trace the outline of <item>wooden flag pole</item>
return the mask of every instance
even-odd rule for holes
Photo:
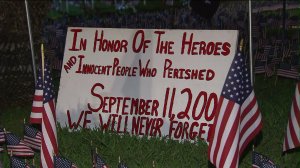
[[[239,46],[239,50],[242,51],[243,49],[243,41],[245,40],[241,39]]]
[[[248,3],[249,9],[248,13],[249,17],[249,53],[250,65],[250,69],[251,83],[253,87],[255,79],[255,77],[254,79],[253,70],[253,59],[252,44],[252,5],[251,0],[249,0],[249,5]]]
[[[44,54],[44,47],[42,42],[41,47],[41,55],[42,59],[41,57],[42,61],[42,77],[44,82],[44,68],[45,64],[44,63],[45,60],[43,59],[45,59]]]
[[[37,82],[36,68],[35,59],[35,55],[33,43],[32,33],[31,28],[29,11],[28,4],[27,0],[25,0],[25,6],[26,12],[27,22],[29,37],[30,45],[32,60],[33,72],[35,83]]]

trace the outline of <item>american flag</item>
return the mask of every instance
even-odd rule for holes
[[[255,74],[265,73],[266,69],[266,62],[258,61],[256,61],[255,64],[254,70]]]
[[[74,163],[67,159],[59,156],[54,156],[54,168],[77,168],[77,167]]]
[[[276,67],[276,65],[280,62],[280,58],[279,58],[274,57],[270,58],[265,66],[265,72],[268,77],[272,76],[273,75],[274,75]]]
[[[209,138],[209,153],[208,151],[209,160],[218,168],[238,168],[240,156],[250,141],[258,134],[262,127],[261,115],[257,103],[252,86],[251,87],[250,73],[247,69],[242,55],[239,51],[235,57],[230,68],[220,97],[216,115],[214,121],[214,125],[211,130],[211,135]]]
[[[265,67],[265,72],[268,77],[272,76],[274,73],[275,69],[275,65],[273,64],[267,64]]]
[[[56,48],[56,47],[59,42],[60,41],[56,38],[56,34],[57,33],[53,32],[49,34],[49,38],[48,42],[50,42],[48,44],[50,48]]]
[[[33,127],[28,125],[24,125],[24,141],[26,145],[36,150],[40,150],[41,142],[41,136],[42,136],[40,131],[37,129]]]
[[[299,79],[299,71],[297,66],[294,66],[287,63],[282,63],[281,65],[280,63],[280,67],[277,70],[277,76],[281,76],[283,77],[295,79]]]
[[[11,155],[19,157],[33,157],[34,155],[34,151],[28,146],[24,143],[24,141],[19,138],[19,137],[12,133],[6,133],[6,142],[8,154]]]
[[[48,47],[47,49],[46,47],[45,54],[46,56],[47,54],[47,57],[52,59],[52,58],[56,57],[56,53],[55,49],[51,49]]]
[[[256,59],[265,60],[266,61],[270,53],[271,47],[270,45],[265,45],[264,48],[264,50],[262,54],[260,54],[260,56]]]
[[[31,166],[23,161],[24,160],[21,160],[13,156],[11,157],[10,158],[10,164],[11,168],[34,168],[34,166]]]
[[[295,147],[300,147],[300,83],[298,83],[296,87],[296,89],[295,94],[293,98],[292,105],[291,109],[288,123],[287,127],[287,131],[285,136],[283,146],[283,150],[284,152],[290,149],[297,148]]]
[[[43,110],[44,108],[42,115],[42,130],[41,151],[41,166],[44,168],[49,167],[53,167],[53,154],[57,154],[58,152],[57,136],[56,127],[55,103],[54,92],[54,87],[52,83],[52,79],[48,62],[46,60],[45,62],[44,74],[43,83]]]
[[[128,168],[128,167],[124,162],[120,162],[118,166],[118,168]]]
[[[93,168],[108,168],[108,167],[105,162],[96,152],[92,152],[93,162]]]
[[[40,124],[42,121],[42,113],[44,109],[43,108],[43,82],[41,68],[40,66],[38,69],[38,77],[37,82],[35,88],[35,92],[34,94],[32,108],[30,118],[30,123],[35,123]]]
[[[0,144],[5,142],[5,138],[4,129],[2,128],[0,128]]]
[[[254,151],[252,153],[252,167],[255,168],[278,168],[269,158],[261,154]]]
[[[56,29],[56,38],[63,38],[64,36],[64,30],[62,29]]]
[[[62,68],[63,60],[61,60],[57,57],[56,56],[53,60],[52,64],[52,68],[56,70],[61,70]]]

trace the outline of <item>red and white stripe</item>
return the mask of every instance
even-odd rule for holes
[[[34,156],[34,152],[33,151],[30,147],[26,146],[26,144],[21,140],[19,144],[17,145],[7,145],[7,151],[9,155],[11,155],[21,157],[32,157]]]
[[[52,68],[56,70],[61,70],[62,68],[63,61],[58,59],[59,58],[55,58],[53,63]]]
[[[241,155],[244,150],[253,138],[259,133],[262,128],[262,117],[258,107],[257,100],[255,96],[253,89],[251,93],[242,105],[241,107],[240,130],[240,140],[239,144],[240,154]]]
[[[258,134],[262,127],[261,115],[259,110],[255,96],[253,90],[252,92],[241,106],[235,102],[222,97],[220,99],[214,124],[214,126],[211,131],[211,135],[209,143],[209,151],[208,155],[211,162],[218,168],[237,168],[239,164],[239,158],[245,148],[252,139]]]
[[[30,119],[30,123],[34,123],[38,124],[42,122],[42,112],[44,111],[43,104],[43,90],[37,89],[36,88],[35,93],[33,99],[32,109],[31,112]]]
[[[41,140],[41,136],[42,136],[40,132],[38,133],[37,133],[36,137],[33,138],[28,136],[24,135],[24,141],[26,144],[28,146],[34,149],[39,150],[40,150]]]
[[[291,69],[286,69],[278,68],[277,71],[277,75],[280,76],[288,78],[297,79],[299,79],[299,75],[298,68],[293,66],[292,65]]]
[[[4,131],[0,129],[0,143],[4,143],[5,141],[5,136]]]
[[[41,167],[46,168],[52,168],[53,166],[53,154],[57,155],[58,153],[57,135],[56,128],[55,106],[54,100],[55,99],[53,99],[48,102],[44,104],[43,120],[42,125],[42,133],[41,152]]]
[[[296,89],[292,104],[291,110],[287,127],[287,131],[285,137],[283,145],[283,152],[288,151],[286,150],[292,149],[298,147],[300,147],[300,106],[300,83],[298,83]]]

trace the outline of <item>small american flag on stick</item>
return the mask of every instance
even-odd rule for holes
[[[257,152],[253,151],[252,154],[252,167],[255,168],[278,168],[268,157],[261,154]]]
[[[13,156],[11,156],[10,159],[11,168],[34,168],[34,166],[32,166],[24,162],[24,161],[17,158]]]
[[[209,148],[208,152],[209,160],[218,168],[237,168],[239,164],[239,160],[240,156],[250,141],[258,134],[262,127],[262,123],[261,116],[251,83],[250,74],[245,64],[244,58],[240,52],[238,52],[233,60],[232,64],[227,75],[219,101],[213,127],[211,129],[211,135],[209,138]]]
[[[19,138],[19,137],[12,133],[6,133],[6,141],[8,154],[11,154],[12,156],[23,157],[33,157],[34,155],[34,151],[28,146],[24,143],[24,141]]]
[[[40,131],[37,129],[29,125],[26,125],[25,123],[24,128],[24,141],[26,145],[36,150],[40,150],[41,142],[41,136],[42,136]]]
[[[42,167],[53,167],[53,158],[52,153],[57,154],[58,152],[57,134],[56,129],[56,120],[55,107],[54,86],[52,82],[51,72],[50,71],[50,67],[47,61],[45,61],[44,76],[42,76],[43,80],[43,109],[44,109],[42,113],[42,129],[41,150],[41,163]]]
[[[58,156],[54,156],[54,168],[77,168],[77,166],[71,161],[65,158]]]
[[[96,154],[98,153],[94,151],[92,151],[93,164],[93,168],[108,168],[108,167],[105,162],[100,155]]]

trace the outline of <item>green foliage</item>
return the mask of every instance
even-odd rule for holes
[[[102,14],[115,12],[115,7],[112,5],[107,5],[100,1],[95,3],[95,8],[97,12],[97,13],[101,13]]]
[[[48,18],[55,20],[61,18],[63,16],[62,13],[61,13],[57,11],[56,11],[52,10],[54,11],[49,11],[49,13],[47,15]]]
[[[67,129],[63,128],[58,128],[59,154],[75,162],[80,167],[87,168],[92,166],[91,149],[97,148],[98,152],[110,167],[117,167],[119,156],[129,167],[136,168],[151,168],[154,160],[156,168],[177,167],[193,168],[198,167],[202,168],[208,166],[207,155],[207,143],[200,141],[196,143],[184,142],[181,143],[176,141],[164,139],[140,137],[131,136],[127,134],[120,136],[112,132],[103,132],[97,129],[93,130],[83,129],[79,131],[71,132]],[[275,77],[266,79],[260,75],[256,76],[255,89],[256,94],[263,119],[263,129],[261,133],[254,141],[255,146],[255,150],[271,158],[277,164],[281,167],[296,168],[300,168],[300,150],[291,151],[282,156],[282,148],[283,138],[285,133],[293,95],[295,90],[296,82],[289,79],[279,78],[275,86]],[[30,112],[30,105],[27,107],[14,107],[5,109],[1,109],[0,118],[0,126],[4,126],[8,130],[14,132],[18,135],[22,136],[23,127],[22,123],[24,118],[28,119]],[[240,161],[240,168],[246,168],[251,167],[251,152],[252,148],[250,144],[248,148],[244,153]],[[6,153],[1,153],[0,158],[3,162],[5,167],[9,167],[9,161]],[[35,165],[39,165],[39,152],[35,157]]]
[[[143,3],[138,3],[140,4],[136,6],[138,7],[136,7],[138,11],[157,11],[165,9],[165,4],[164,6],[163,1],[153,0],[155,1],[148,2],[147,1],[145,6]]]

